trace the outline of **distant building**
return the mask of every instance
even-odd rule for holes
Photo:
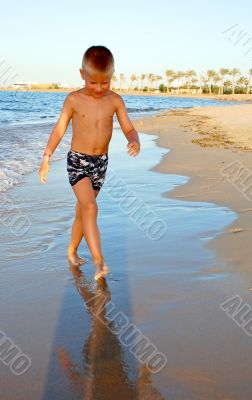
[[[17,81],[10,85],[11,88],[18,89],[22,88],[23,89],[40,89],[44,90],[49,89],[67,89],[71,87],[66,83],[57,82],[47,83],[43,83],[27,81]]]
[[[170,92],[173,94],[202,94],[202,89],[200,88],[192,88],[188,89],[184,88],[176,89],[178,88],[170,88]]]
[[[60,84],[62,83],[58,84],[60,88],[70,88],[71,86],[66,83],[64,83]]]
[[[13,88],[26,88],[30,89],[32,84],[31,82],[19,81],[15,82],[10,86]]]
[[[54,82],[50,83],[40,83],[32,84],[32,86],[31,87],[35,89],[64,89],[69,88],[69,85],[67,84],[63,84],[59,82]]]

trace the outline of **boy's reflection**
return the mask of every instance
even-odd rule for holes
[[[70,270],[73,275],[76,288],[82,297],[91,316],[92,326],[90,335],[83,347],[84,370],[82,371],[70,358],[66,350],[62,348],[58,348],[59,360],[61,365],[67,375],[72,382],[83,386],[85,400],[97,400],[101,399],[112,400],[120,398],[120,400],[142,400],[155,399],[159,400],[163,399],[157,390],[153,388],[151,384],[150,373],[145,366],[141,366],[138,370],[136,382],[130,381],[127,374],[129,371],[129,366],[125,363],[123,354],[125,350],[122,346],[113,329],[113,321],[109,321],[106,317],[105,304],[111,300],[111,294],[105,278],[98,279],[96,283],[96,293],[92,290],[90,282],[88,283],[82,271],[75,267],[70,265]]]

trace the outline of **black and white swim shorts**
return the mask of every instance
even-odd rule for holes
[[[78,152],[71,150],[67,154],[67,169],[69,178],[69,182],[72,186],[82,179],[86,177],[90,178],[92,182],[92,186],[94,190],[100,190],[105,180],[105,177],[108,164],[108,153],[103,154],[99,155],[90,155],[83,153]]]

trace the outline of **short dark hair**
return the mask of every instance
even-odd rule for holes
[[[112,53],[109,49],[104,46],[98,45],[100,46],[92,46],[88,48],[85,52],[83,56],[82,63],[82,68],[84,69],[88,65],[95,69],[99,71],[107,71],[114,68],[114,58]]]

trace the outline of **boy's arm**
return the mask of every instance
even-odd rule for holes
[[[39,171],[39,176],[42,183],[45,183],[48,174],[49,168],[49,162],[50,158],[54,152],[60,142],[66,131],[73,114],[72,101],[71,93],[69,94],[64,101],[62,110],[58,120],[52,130],[48,140],[47,145],[44,152],[43,157]]]
[[[128,146],[128,151],[129,155],[131,155],[135,156],[139,153],[140,149],[140,142],[138,134],[129,118],[124,101],[123,100],[120,96],[118,96],[116,102],[116,114],[120,125],[124,134],[128,141],[127,148]]]
[[[58,145],[62,139],[66,131],[70,121],[72,117],[73,112],[71,94],[69,94],[64,101],[63,106],[61,113],[57,122],[52,130],[47,143],[44,154],[46,153],[48,155],[48,159],[51,157]]]

